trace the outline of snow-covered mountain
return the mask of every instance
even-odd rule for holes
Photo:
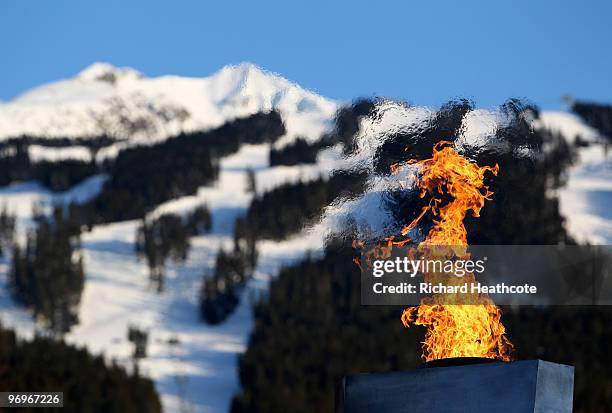
[[[167,270],[167,287],[162,295],[150,288],[147,265],[133,253],[138,221],[129,221],[99,226],[81,236],[86,279],[79,309],[79,322],[65,339],[129,366],[132,348],[125,335],[131,324],[150,330],[149,356],[141,364],[142,371],[154,379],[166,412],[191,411],[226,412],[231,398],[238,390],[236,356],[244,351],[248,335],[252,327],[251,300],[244,299],[235,313],[222,326],[211,326],[199,321],[198,296],[203,273],[214,265],[215,256],[221,246],[231,248],[234,220],[246,211],[253,195],[247,189],[247,169],[255,170],[258,193],[292,181],[314,179],[327,174],[337,165],[338,151],[333,147],[321,153],[316,164],[269,167],[269,144],[243,145],[238,152],[221,160],[219,177],[214,185],[200,188],[196,194],[172,200],[159,206],[153,213],[166,212],[183,213],[205,202],[212,212],[213,228],[211,233],[192,238],[189,260],[181,265],[170,264]],[[136,71],[97,63],[72,78],[35,88],[0,106],[0,140],[26,135],[48,139],[81,138],[70,147],[51,147],[40,141],[28,148],[31,159],[87,158],[91,154],[81,140],[105,135],[121,140],[108,149],[113,153],[125,146],[161,140],[182,131],[202,130],[218,126],[231,119],[273,109],[281,113],[287,132],[276,144],[281,145],[298,136],[314,140],[331,127],[338,104],[248,63],[225,67],[210,77],[190,78],[171,76],[148,78]],[[20,239],[31,226],[33,205],[48,206],[69,201],[84,201],[98,194],[106,176],[96,175],[63,193],[53,193],[34,182],[17,183],[0,189],[0,204],[16,215]],[[301,236],[281,242],[262,241],[257,272],[244,293],[245,297],[257,295],[282,265],[321,248],[323,242],[315,236]],[[39,328],[28,312],[13,301],[7,284],[8,262],[0,259],[0,321],[27,337]]]
[[[154,213],[167,212],[182,213],[204,203],[210,207],[213,224],[211,233],[194,237],[187,263],[168,265],[166,290],[161,294],[150,288],[146,263],[135,255],[134,246],[138,221],[129,221],[100,225],[81,235],[86,281],[79,310],[79,322],[65,339],[129,366],[132,348],[126,337],[127,326],[133,324],[150,330],[149,356],[142,362],[142,371],[154,379],[166,411],[227,412],[231,397],[239,390],[236,356],[244,351],[252,327],[251,300],[267,288],[268,280],[275,276],[280,266],[321,248],[322,242],[317,233],[302,234],[281,242],[263,241],[259,244],[259,261],[254,277],[248,284],[239,308],[226,322],[218,326],[203,324],[198,317],[198,294],[205,269],[211,268],[220,246],[231,248],[234,219],[246,212],[253,195],[247,188],[247,171],[255,172],[257,192],[261,193],[287,182],[312,179],[328,174],[342,162],[338,148],[329,148],[319,153],[316,164],[287,166],[269,166],[268,144],[242,145],[238,152],[221,159],[219,177],[213,185],[200,187],[196,194],[171,200],[159,206]],[[124,141],[119,146],[160,140],[182,131],[206,129],[220,125],[230,119],[272,109],[280,111],[288,133],[277,144],[281,145],[297,136],[315,140],[330,127],[339,104],[248,63],[225,67],[209,77],[189,78],[174,76],[147,78],[135,70],[96,63],[73,78],[35,88],[8,102],[0,103],[0,140],[27,134],[47,139],[66,137],[91,138],[105,135]],[[612,196],[612,164],[603,146],[596,144],[580,150],[580,159],[569,171],[568,185],[560,191],[561,210],[568,219],[569,232],[582,240],[605,243],[612,242],[612,217],[607,207]],[[98,193],[106,177],[98,174],[63,193],[52,193],[35,182],[17,183],[0,189],[0,204],[17,215],[19,230],[23,233],[30,223],[33,205],[87,200]],[[7,287],[8,261],[0,261],[0,321],[27,337],[37,328],[30,314],[13,301]],[[543,112],[535,127],[543,127],[560,132],[572,143],[578,134],[585,140],[596,142],[600,136],[576,116],[563,112]],[[52,148],[38,143],[29,147],[31,157],[49,159],[88,156],[88,149],[79,144],[66,148]],[[493,114],[485,110],[473,112],[479,122],[471,132],[488,132],[496,127]],[[429,110],[416,108],[414,112],[426,116]]]
[[[195,78],[168,76],[148,78],[131,68],[118,68],[106,63],[95,63],[72,78],[37,87],[7,102],[0,103],[0,139],[27,135],[46,138],[69,137],[89,138],[107,136],[121,140],[159,140],[182,131],[201,130],[218,126],[231,119],[246,116],[260,111],[279,110],[286,124],[287,140],[300,135],[314,140],[329,126],[330,120],[337,108],[336,103],[304,89],[278,75],[265,71],[250,63],[226,66],[209,77]]]

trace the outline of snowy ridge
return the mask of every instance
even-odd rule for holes
[[[336,103],[304,89],[282,77],[263,70],[250,63],[227,66],[208,77],[198,78],[167,76],[148,78],[131,68],[118,68],[106,63],[95,63],[71,79],[57,81],[33,89],[8,102],[0,103],[0,139],[27,135],[46,138],[73,137],[82,138],[108,136],[116,139],[142,142],[159,140],[183,131],[203,130],[219,126],[229,120],[262,111],[279,110],[286,124],[287,132],[286,141],[300,135],[315,140],[329,127],[337,107]]]
[[[593,142],[601,141],[603,138],[597,130],[587,125],[576,115],[570,113],[557,111],[546,111],[541,113],[536,125],[536,126],[545,128],[555,132],[560,133],[572,144],[578,136],[584,141]]]

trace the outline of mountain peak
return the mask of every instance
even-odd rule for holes
[[[254,71],[258,71],[262,72],[265,71],[252,62],[245,61],[235,65],[231,65],[228,67],[232,67],[240,71],[248,73],[249,72]]]
[[[298,136],[317,138],[328,128],[337,108],[336,103],[307,90],[275,73],[267,71],[250,62],[225,66],[211,76],[199,78],[175,76],[145,77],[135,69],[118,67],[108,63],[95,63],[83,70],[74,78],[61,80],[37,87],[0,106],[0,139],[23,135],[53,137],[84,137],[109,136],[124,139],[163,139],[183,131],[203,130],[219,126],[229,120],[264,111],[279,110],[286,124],[288,140]]]
[[[126,67],[121,68],[105,62],[95,62],[80,72],[77,77],[80,79],[90,81],[100,81],[114,84],[119,80],[127,78],[138,79],[144,77],[141,73],[134,69]]]
[[[246,75],[257,72],[265,73],[265,70],[261,68],[257,65],[251,62],[246,61],[237,64],[233,64],[224,66],[220,71],[226,70],[244,74]]]
[[[220,69],[219,71],[212,75],[213,78],[222,79],[226,79],[232,83],[244,85],[251,79],[255,77],[279,77],[268,72],[251,62],[243,62],[233,65],[227,65]]]

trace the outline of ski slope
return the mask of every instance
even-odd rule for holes
[[[563,112],[542,112],[540,119],[540,125],[554,131],[559,132],[572,144],[578,136],[591,144],[587,147],[579,148],[578,153],[578,158],[568,172],[566,185],[559,190],[560,210],[566,221],[567,230],[577,241],[601,245],[612,245],[612,210],[609,206],[612,202],[612,148],[596,130],[585,124],[575,115]]]
[[[141,362],[141,371],[153,378],[161,395],[165,412],[193,411],[198,412],[227,412],[232,395],[238,391],[237,356],[244,351],[252,323],[251,309],[255,299],[265,293],[269,279],[275,275],[280,267],[311,253],[315,254],[322,249],[322,240],[312,233],[281,242],[264,241],[258,244],[260,256],[255,275],[243,293],[243,298],[235,313],[220,326],[209,326],[199,319],[198,295],[203,275],[212,269],[219,248],[231,249],[233,225],[236,217],[245,213],[253,195],[246,191],[246,171],[250,168],[255,171],[258,191],[268,190],[287,182],[313,179],[328,175],[336,165],[337,149],[332,148],[321,153],[316,165],[268,167],[268,145],[243,145],[239,152],[221,160],[219,180],[212,187],[201,187],[197,194],[169,201],[151,214],[170,212],[182,214],[206,202],[214,218],[212,233],[192,238],[188,261],[179,265],[169,262],[166,273],[166,289],[160,294],[150,284],[146,262],[138,258],[134,251],[135,234],[140,221],[130,221],[99,226],[81,236],[86,281],[79,310],[80,323],[65,337],[68,342],[85,346],[91,351],[130,367],[133,348],[127,337],[128,326],[132,325],[149,330],[148,357]],[[66,194],[53,195],[35,183],[24,183],[0,190],[0,199],[10,210],[19,212],[19,226],[23,229],[30,225],[31,205],[38,203],[49,206],[55,203],[87,199],[98,191],[104,177],[94,177]],[[7,288],[7,265],[3,262],[0,304],[3,324],[14,328],[27,337],[37,328],[29,315],[12,301]]]

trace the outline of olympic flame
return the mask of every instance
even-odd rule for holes
[[[459,256],[464,258],[469,256],[466,229],[463,221],[468,213],[477,218],[486,201],[491,200],[493,194],[484,183],[486,174],[498,175],[499,166],[480,166],[457,153],[450,142],[442,141],[435,145],[432,158],[419,161],[409,161],[392,165],[391,170],[395,175],[406,171],[409,179],[420,191],[420,198],[428,197],[429,201],[416,218],[402,229],[402,235],[408,237],[426,216],[433,216],[433,224],[426,237],[416,248],[429,257],[442,257]],[[450,304],[457,298],[447,294],[435,294],[422,300],[419,306],[406,308],[400,318],[405,326],[418,325],[427,327],[422,349],[422,358],[426,361],[454,357],[475,357],[492,358],[509,361],[513,346],[505,335],[505,328],[501,321],[501,311],[486,294],[473,294],[463,295],[459,304]],[[387,252],[395,245],[404,245],[409,239],[399,241],[392,237],[386,239]],[[425,273],[425,282],[439,282],[443,274]],[[474,274],[467,274],[460,282],[475,283]],[[452,276],[443,280],[447,284],[454,283]]]

